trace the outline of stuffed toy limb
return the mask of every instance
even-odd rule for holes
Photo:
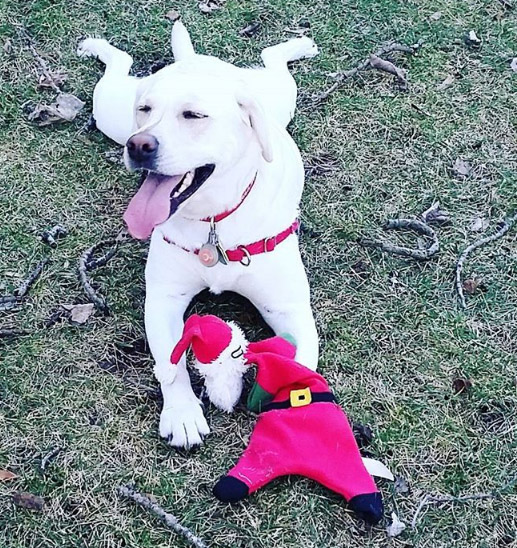
[[[173,352],[173,357],[178,360],[191,343],[196,359],[196,366],[205,377],[210,400],[223,403],[228,411],[238,399],[242,385],[235,380],[249,366],[256,366],[256,382],[248,397],[248,408],[260,414],[248,445],[237,464],[214,486],[214,495],[223,502],[237,502],[280,476],[299,475],[311,478],[343,496],[356,514],[372,524],[377,523],[383,516],[382,498],[362,459],[347,417],[337,403],[324,377],[294,361],[296,347],[283,337],[275,337],[256,343],[247,343],[241,333],[214,316],[194,316],[191,324],[185,327],[189,333]],[[230,393],[223,385],[226,381],[231,385]],[[219,370],[222,380],[217,380]],[[216,394],[221,389],[222,397]]]

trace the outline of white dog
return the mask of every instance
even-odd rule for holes
[[[257,308],[276,333],[288,333],[297,341],[297,360],[314,370],[317,366],[318,339],[310,304],[309,286],[299,252],[296,221],[304,180],[304,169],[298,149],[285,128],[293,114],[296,102],[296,85],[287,68],[287,61],[317,55],[317,48],[309,38],[297,38],[264,50],[261,55],[266,69],[241,69],[212,57],[195,54],[186,28],[178,21],[173,28],[171,43],[176,62],[145,78],[139,79],[128,76],[132,58],[101,39],[87,39],[79,46],[79,54],[96,56],[106,64],[106,72],[95,88],[93,99],[94,117],[99,129],[125,147],[124,155],[127,168],[148,171],[143,184],[131,201],[124,216],[130,233],[140,239],[151,238],[146,274],[145,324],[148,340],[155,362],[155,372],[163,393],[164,405],[160,420],[160,434],[174,446],[191,446],[200,443],[209,430],[199,402],[192,390],[184,358],[177,367],[170,364],[170,352],[181,335],[185,310],[195,295],[206,288],[215,294],[229,289],[247,297]]]

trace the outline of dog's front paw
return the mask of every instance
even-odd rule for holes
[[[205,418],[199,400],[193,395],[183,401],[181,399],[163,409],[160,418],[160,427],[159,425],[160,436],[168,440],[170,446],[189,449],[194,446],[201,444],[204,436],[209,434],[210,430]]]
[[[101,49],[105,47],[108,43],[105,39],[93,38],[86,38],[79,43],[78,47],[76,52],[78,56],[83,57],[98,57]]]
[[[308,37],[304,36],[299,38],[300,50],[300,58],[311,58],[317,56],[319,52],[318,48],[314,41]]]

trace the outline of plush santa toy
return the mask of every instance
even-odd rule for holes
[[[260,414],[247,448],[236,465],[214,486],[214,495],[223,502],[237,502],[278,477],[285,475],[301,475],[315,480],[343,496],[348,501],[349,507],[364,519],[373,524],[377,523],[383,516],[382,498],[362,459],[347,417],[337,403],[324,377],[294,361],[296,347],[283,337],[275,337],[256,343],[247,343],[241,330],[234,323],[227,324],[215,316],[192,316],[186,322],[184,335],[172,353],[171,361],[176,364],[191,344],[196,359],[195,366],[205,378],[209,398],[223,409],[231,410],[238,400],[242,386],[242,374],[251,364],[256,366],[256,382],[248,397],[248,408]]]

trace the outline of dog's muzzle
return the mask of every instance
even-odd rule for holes
[[[127,141],[126,146],[127,152],[134,169],[153,169],[158,152],[159,142],[153,135],[146,133],[139,133],[134,135]]]

